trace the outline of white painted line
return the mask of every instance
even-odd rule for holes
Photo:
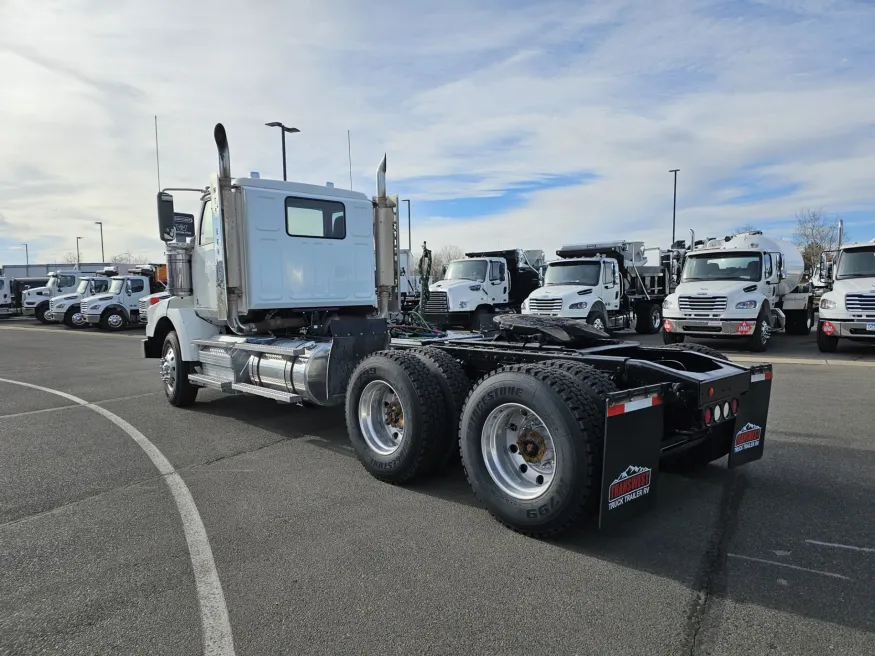
[[[75,404],[51,408],[28,411],[4,415],[0,415],[0,420],[5,419],[39,414],[64,410],[81,406],[81,404]],[[113,402],[127,400],[149,396],[154,396],[159,393],[145,393],[112,398],[93,402],[95,404]]]
[[[31,388],[67,399],[79,405],[84,406],[104,416],[128,434],[146,454],[162,475],[175,500],[182,524],[190,555],[200,608],[204,656],[235,656],[233,640],[226,604],[206,531],[193,498],[186,484],[160,450],[139,431],[123,419],[104,408],[64,392],[24,382],[0,378],[0,382]]]
[[[840,548],[855,551],[869,553],[875,553],[875,548],[861,547],[854,546],[835,543],[831,543],[814,540],[805,540],[806,543],[822,546]]]
[[[731,557],[759,563],[768,564],[786,568],[798,570],[844,580],[853,580],[848,577],[839,574],[811,569],[786,563],[729,553],[727,555]]]
[[[97,329],[87,330],[73,330],[32,327],[2,326],[0,330],[13,330],[34,332],[32,331],[69,335],[78,335],[95,336],[125,339],[132,339],[126,335],[109,333],[103,330]],[[143,338],[143,333],[136,333]],[[133,333],[132,329],[130,332]]]

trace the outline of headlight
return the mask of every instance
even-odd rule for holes
[[[58,309],[63,309],[67,306],[63,303],[58,304],[54,305],[54,309],[60,310]]]
[[[674,306],[674,302],[670,298],[666,298],[663,303],[663,308],[667,309],[675,307]]]
[[[587,302],[577,302],[569,305],[569,309],[572,310],[581,310],[586,308],[587,306]]]
[[[475,285],[473,285],[469,286],[469,290],[474,291],[480,291],[482,288],[483,287],[479,284]]]
[[[836,309],[837,305],[835,301],[826,298],[822,298],[820,302],[820,309]]]
[[[528,308],[528,300],[524,300],[522,303],[521,308],[523,310],[527,310]]]
[[[735,309],[756,309],[758,302],[754,300],[749,300],[747,301],[743,301],[735,304]]]

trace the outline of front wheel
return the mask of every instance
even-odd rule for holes
[[[769,312],[764,308],[759,315],[753,332],[748,339],[749,350],[753,352],[766,352],[771,336],[772,330],[769,321]]]
[[[79,306],[73,306],[66,311],[63,322],[66,327],[73,329],[79,329],[87,327],[88,323],[84,315],[80,311]]]
[[[160,374],[168,401],[175,407],[186,407],[192,405],[195,401],[198,393],[199,387],[192,385],[188,378],[190,363],[183,361],[177,333],[172,331],[166,335],[162,350],[162,357],[160,363]]]
[[[820,352],[828,353],[832,353],[836,351],[838,346],[839,338],[825,332],[824,331],[824,322],[820,322],[817,331],[817,344]]]
[[[640,313],[636,310],[636,318],[635,329],[638,334],[655,334],[659,332],[662,326],[662,317],[660,305],[651,304],[640,310]]]
[[[608,321],[604,310],[597,308],[591,311],[587,317],[586,322],[593,327],[607,334],[608,334]]]
[[[121,310],[116,308],[112,308],[105,311],[101,317],[99,325],[102,329],[110,331],[119,331],[127,325],[127,320]]]
[[[51,323],[45,316],[49,308],[48,303],[43,305],[39,306],[35,309],[35,318],[40,322],[47,325]]]

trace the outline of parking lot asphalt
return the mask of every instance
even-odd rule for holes
[[[719,463],[695,475],[661,475],[654,512],[604,533],[589,524],[558,540],[536,541],[504,529],[478,507],[459,467],[414,487],[392,487],[367,476],[348,446],[342,412],[282,406],[267,400],[202,392],[193,409],[174,409],[163,398],[154,361],[142,360],[138,330],[110,335],[16,321],[0,323],[0,377],[67,393],[113,413],[141,433],[173,465],[196,503],[223,591],[236,654],[700,654],[727,655],[868,654],[875,634],[875,526],[871,511],[875,492],[875,367],[875,350],[843,345],[835,359],[856,365],[827,364],[809,338],[776,337],[769,352],[755,359],[795,360],[776,364],[765,457],[732,472]],[[0,654],[205,654],[202,611],[182,516],[164,476],[128,432],[90,406],[37,389],[0,381]],[[746,358],[728,343],[708,343]]]

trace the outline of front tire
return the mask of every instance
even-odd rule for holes
[[[442,393],[436,377],[418,357],[412,354],[398,351],[382,351],[369,356],[358,365],[351,376],[346,395],[346,418],[349,437],[360,462],[371,475],[384,482],[395,484],[407,482],[430,473],[441,464],[441,459],[446,453],[446,422]]]
[[[609,334],[608,323],[607,317],[603,309],[599,308],[596,308],[591,311],[587,317],[586,322],[593,327],[605,333],[606,335]]]
[[[831,335],[827,335],[823,330],[823,322],[819,322],[817,333],[817,343],[819,351],[825,353],[832,353],[836,352],[839,342],[839,338]]]
[[[552,367],[537,365],[514,365],[501,368],[481,379],[467,399],[460,424],[461,452],[467,478],[476,496],[496,519],[511,529],[532,537],[546,537],[558,535],[576,524],[598,500],[601,441],[604,433],[604,412],[576,382],[571,374]]]
[[[176,407],[189,407],[195,402],[199,388],[189,381],[188,376],[191,369],[189,363],[183,360],[177,334],[174,330],[166,335],[163,346],[160,371],[166,397],[171,404]]]
[[[814,310],[812,305],[804,310],[794,311],[788,314],[786,320],[786,333],[793,335],[806,336],[810,334],[811,329],[814,323]]]
[[[636,312],[636,318],[635,329],[638,334],[655,334],[659,332],[662,326],[662,315],[660,306],[655,304],[651,304],[642,309],[641,313]]]
[[[127,324],[127,320],[122,311],[117,308],[111,308],[103,312],[101,316],[99,324],[100,328],[109,331],[118,331],[124,328]]]
[[[753,352],[766,352],[768,345],[771,338],[772,329],[769,323],[769,311],[764,307],[761,311],[756,321],[756,325],[753,332],[748,339],[749,350]]]
[[[47,325],[51,323],[45,316],[45,315],[49,309],[49,305],[47,303],[37,307],[35,310],[35,318],[41,323]]]
[[[63,322],[66,327],[73,329],[80,329],[88,327],[88,323],[83,314],[81,314],[79,306],[73,306],[66,311]]]

